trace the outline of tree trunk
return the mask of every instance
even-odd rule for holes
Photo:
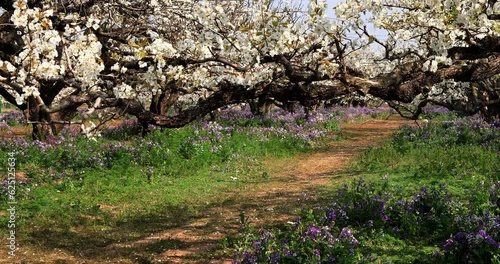
[[[53,138],[59,134],[65,126],[69,125],[71,120],[78,114],[78,109],[75,107],[65,109],[55,113],[47,113],[43,111],[38,107],[29,107],[32,105],[36,105],[34,99],[30,98],[28,101],[28,106],[27,110],[23,111],[28,120],[32,125],[33,130],[32,135],[33,140],[38,140],[43,141],[49,138]]]
[[[269,113],[271,109],[274,101],[265,96],[261,96],[256,99],[247,100],[250,106],[250,110],[254,116],[263,117]]]
[[[302,103],[305,113],[305,118],[308,119],[312,117],[316,112],[319,106],[320,102],[319,100],[313,99],[311,100],[304,100]]]
[[[170,90],[171,89],[164,89],[159,93],[153,96],[150,107],[150,111],[153,113],[161,115],[168,115],[168,110],[172,107],[179,97],[180,96],[179,92]]]

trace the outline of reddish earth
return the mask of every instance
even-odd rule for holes
[[[354,176],[342,172],[357,155],[389,138],[392,132],[404,124],[413,124],[405,120],[371,120],[366,122],[349,123],[342,126],[342,141],[332,141],[327,147],[315,152],[299,154],[291,159],[264,161],[270,177],[261,183],[246,185],[230,194],[231,200],[220,205],[207,208],[195,219],[189,219],[182,225],[152,233],[147,237],[131,241],[108,244],[104,247],[98,259],[90,257],[82,252],[82,256],[73,255],[61,249],[41,250],[44,247],[25,249],[18,253],[19,259],[26,259],[17,263],[182,263],[230,263],[231,252],[226,252],[218,245],[222,238],[236,234],[240,226],[240,212],[243,211],[250,224],[257,227],[265,226],[277,221],[292,221],[300,208],[316,203],[334,183],[350,182]],[[153,253],[146,253],[140,250],[149,246],[168,242],[175,241],[175,246],[167,246]],[[124,252],[134,252],[135,260],[129,258],[125,259],[118,257]],[[0,252],[5,257],[3,248]],[[110,261],[102,261],[103,257]]]

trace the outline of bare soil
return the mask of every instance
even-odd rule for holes
[[[131,241],[109,243],[101,248],[98,257],[94,258],[83,252],[79,255],[70,251],[54,248],[48,251],[47,247],[23,248],[18,252],[15,261],[2,262],[0,257],[0,263],[164,263],[231,263],[231,257],[233,253],[220,246],[221,239],[235,235],[239,229],[241,212],[250,224],[256,227],[265,227],[280,221],[285,222],[295,219],[301,207],[312,206],[327,195],[332,186],[350,182],[356,175],[348,175],[343,171],[360,153],[390,138],[391,133],[404,124],[416,124],[411,121],[396,119],[392,120],[374,120],[344,124],[341,129],[342,140],[332,142],[326,147],[314,152],[300,154],[291,158],[265,161],[265,166],[270,176],[260,183],[242,185],[243,187],[231,191],[230,195],[231,199],[218,204],[206,206],[195,219],[187,219],[181,224],[152,233],[146,237]],[[156,250],[143,250],[152,247],[159,248]],[[6,257],[6,252],[2,249],[0,254]],[[120,258],[124,254],[129,257]],[[144,225],[151,224],[145,221]]]

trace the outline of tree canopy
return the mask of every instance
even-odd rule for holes
[[[500,114],[500,4],[495,0],[347,0],[331,8],[324,0],[311,0],[306,7],[297,2],[262,0],[161,0],[59,1],[9,0],[0,2],[3,12],[0,16],[0,95],[23,110],[37,132],[43,129],[53,134],[79,116],[84,122],[96,109],[103,122],[124,113],[136,116],[141,123],[173,128],[182,126],[221,107],[250,100],[273,100],[282,104],[297,102],[309,110],[323,101],[351,95],[375,97],[385,101],[391,106],[415,119],[426,104],[431,103],[469,114],[481,112],[488,118],[497,118]],[[387,32],[387,36],[381,38],[371,32],[368,23]],[[326,10],[334,8],[336,19],[327,18]],[[90,134],[95,126],[81,128]]]

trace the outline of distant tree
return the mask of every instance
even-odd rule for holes
[[[57,134],[64,125],[82,119],[82,131],[90,135],[99,124],[85,127],[86,119],[96,111],[101,123],[125,113],[133,115],[144,125],[152,124],[166,128],[180,127],[223,106],[261,98],[270,98],[281,103],[298,102],[310,112],[322,101],[353,94],[373,96],[386,101],[403,114],[416,118],[423,107],[430,102],[469,114],[481,112],[490,119],[500,115],[500,38],[500,4],[493,0],[402,0],[347,0],[335,7],[337,19],[329,19],[326,15],[327,6],[324,0],[312,0],[306,10],[297,4],[266,0],[201,1],[171,0],[50,1],[46,0],[8,0],[0,3],[3,12],[0,17],[0,94],[24,112],[33,125],[34,137],[41,138]],[[387,31],[387,38],[379,39],[368,30],[368,22]],[[366,23],[360,14],[370,14]]]

